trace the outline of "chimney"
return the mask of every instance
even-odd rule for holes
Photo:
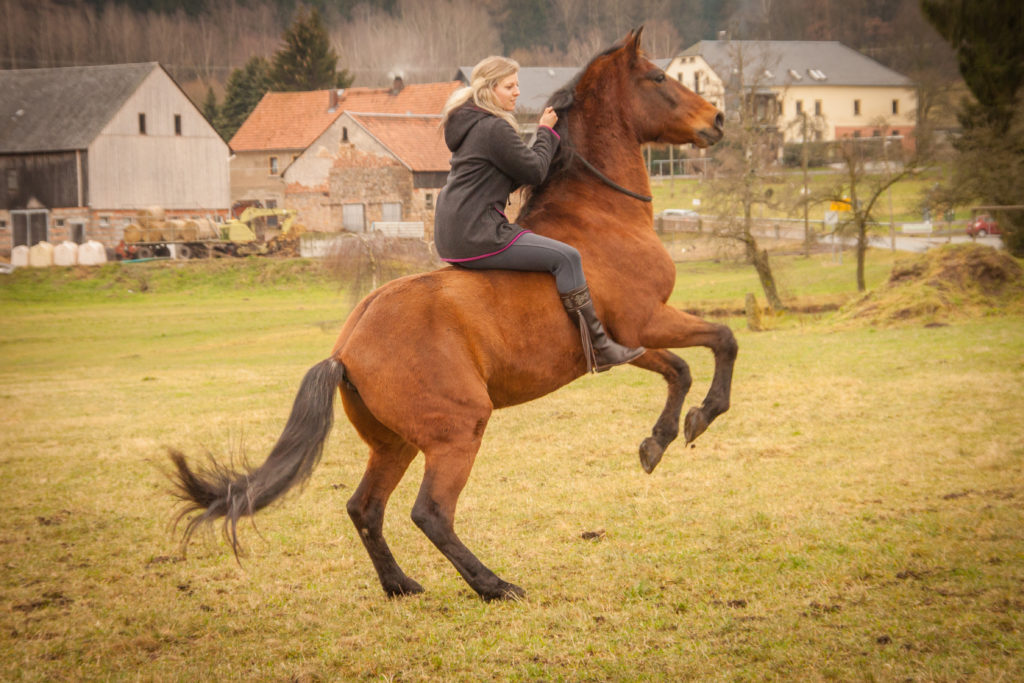
[[[329,104],[328,111],[333,112],[337,110],[339,104],[340,98],[344,96],[344,89],[331,89],[329,92]]]
[[[389,94],[393,96],[398,95],[404,88],[404,83],[403,78],[399,75],[395,75],[392,86]]]

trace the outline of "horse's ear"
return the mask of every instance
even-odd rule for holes
[[[626,45],[630,55],[630,60],[633,61],[640,57],[641,49],[641,43],[643,28],[643,24],[631,31],[626,40]]]

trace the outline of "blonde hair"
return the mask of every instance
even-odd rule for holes
[[[464,104],[472,98],[476,106],[506,121],[518,132],[518,125],[512,113],[500,108],[494,94],[494,88],[504,79],[519,72],[520,66],[515,60],[500,56],[490,56],[480,61],[472,70],[470,85],[455,91],[448,99],[442,111],[442,129],[453,111]]]

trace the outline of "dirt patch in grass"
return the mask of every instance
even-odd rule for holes
[[[840,320],[866,322],[876,325],[921,324],[938,324],[995,314],[1024,312],[1024,270],[1018,261],[1004,252],[989,247],[973,244],[960,244],[933,249],[922,255],[897,261],[887,282],[875,290],[855,300],[841,311]]]

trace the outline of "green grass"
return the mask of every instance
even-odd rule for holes
[[[876,203],[873,213],[875,220],[887,226],[891,216],[895,223],[923,221],[921,210],[926,194],[943,178],[944,171],[940,168],[930,169],[915,177],[902,180],[893,186],[891,194],[892,210],[890,214],[890,193],[883,194]],[[707,182],[700,179],[678,179],[652,179],[653,207],[655,213],[669,208],[695,209],[706,213],[709,199]],[[802,209],[792,209],[796,195],[802,185],[802,174],[799,170],[783,173],[783,182],[773,188],[775,192],[774,200],[782,203],[783,207],[775,210],[755,206],[755,218],[780,218],[803,219]],[[843,176],[839,174],[817,172],[809,176],[809,188],[812,196],[821,195],[842,180]],[[822,221],[827,205],[811,206],[809,217],[812,221]],[[962,208],[955,213],[955,220],[960,221],[970,218],[970,210]],[[701,199],[701,205],[693,206],[693,199]],[[933,221],[938,221],[940,217],[933,217]]]
[[[740,345],[731,409],[690,449],[674,443],[653,475],[644,475],[635,452],[665,400],[662,379],[631,367],[583,379],[542,400],[494,414],[460,507],[458,531],[486,564],[530,593],[521,604],[484,604],[407,518],[423,469],[416,461],[393,497],[384,530],[399,561],[429,592],[410,599],[386,600],[343,507],[365,465],[365,449],[341,414],[323,461],[301,496],[291,496],[242,529],[249,555],[239,567],[217,533],[199,535],[184,561],[167,526],[173,506],[163,474],[164,447],[260,461],[280,431],[302,372],[329,352],[349,301],[343,291],[309,263],[260,261],[178,271],[169,263],[103,273],[96,281],[60,271],[19,271],[0,285],[0,680],[824,680],[1018,680],[1024,677],[1024,471],[1024,443],[1019,416],[1024,405],[1024,317],[995,316],[938,327],[835,327],[826,314],[762,334],[734,325]],[[757,282],[729,263],[682,263],[674,302],[732,302]],[[852,288],[852,266],[824,258],[777,260],[780,279],[798,296],[815,286],[823,297],[845,296]],[[680,352],[691,364],[695,383],[688,404],[699,402],[711,379],[711,354],[693,349]],[[874,281],[886,270],[885,256],[873,254]],[[142,293],[124,272],[150,283]],[[580,538],[586,531],[604,531],[597,541]]]

